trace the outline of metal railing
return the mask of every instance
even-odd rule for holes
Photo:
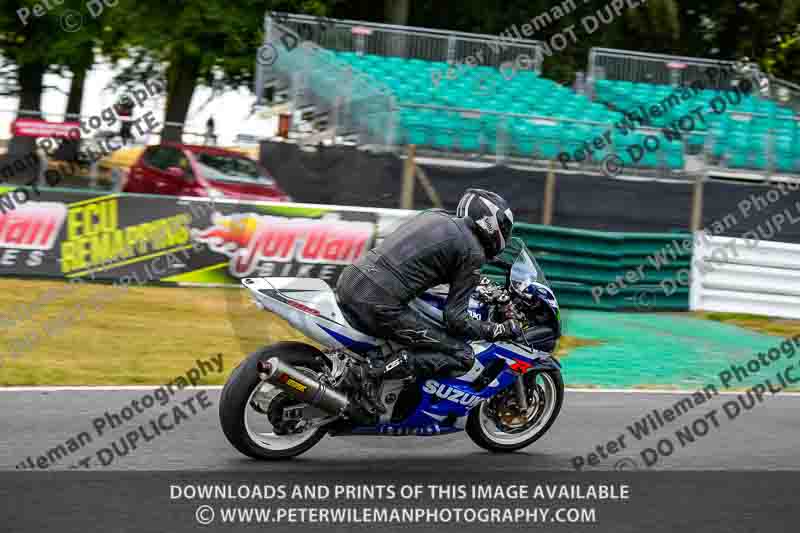
[[[268,13],[265,18],[266,44],[275,50],[276,60],[260,69],[258,80],[276,79],[288,88],[293,111],[309,109],[330,114],[332,137],[348,133],[358,134],[358,144],[373,144],[392,149],[411,144],[417,145],[420,154],[476,161],[510,162],[545,167],[561,153],[575,151],[582,142],[594,140],[597,130],[614,130],[614,124],[568,118],[398,102],[389,87],[368,74],[354,69],[337,51],[435,61],[454,62],[474,41],[491,48],[494,37],[419,28],[411,28],[346,20],[334,20],[302,15]],[[742,150],[732,145],[720,152],[720,135],[726,135],[725,130],[696,131],[662,150],[653,151],[640,161],[629,161],[623,170],[627,174],[687,178],[709,169],[740,169],[770,175],[775,172],[800,174],[800,169],[786,163],[785,134],[767,129],[761,133],[773,140],[752,144],[752,151],[761,151],[760,155],[742,155]],[[730,89],[736,86],[742,65],[735,62],[595,48],[590,53],[587,85],[591,91],[598,78],[657,84],[688,84],[701,79],[706,87]],[[590,171],[602,171],[604,162],[597,157],[587,157],[569,167]],[[650,135],[665,140],[661,127],[636,127],[637,139]],[[790,84],[779,83],[768,87],[772,91],[792,95],[800,89]],[[627,138],[619,146],[613,145],[597,153],[616,154],[628,149]],[[523,45],[535,50],[537,41]],[[497,64],[504,58],[489,54]],[[426,117],[421,120],[413,119],[414,114]]]
[[[731,76],[717,75],[722,69],[732,70],[736,63],[732,61],[716,60],[704,58],[689,57],[603,48],[592,48],[589,53],[587,83],[592,84],[599,79],[620,80],[641,83],[676,85],[681,83],[688,85],[695,81],[702,81],[708,88],[730,89]]]
[[[728,127],[713,127],[706,135],[704,146],[705,163],[711,170],[748,174],[759,174],[769,178],[774,175],[786,175],[795,176],[800,175],[800,151],[795,151],[794,132],[800,120],[800,116],[790,116],[778,117],[760,113],[742,112],[731,112],[729,116],[730,122]],[[745,125],[750,129],[747,133],[737,132],[735,127],[729,127],[733,121]],[[769,126],[755,129],[751,126],[757,121],[763,123],[769,120]]]
[[[518,58],[525,55],[530,59],[523,65],[540,73],[543,58],[541,41],[524,39],[502,40],[497,35],[479,34],[436,29],[385,24],[342,19],[330,19],[298,14],[275,13],[274,17],[283,25],[293,30],[303,39],[311,41],[325,48],[338,51],[348,51],[364,54],[399,57],[436,62],[456,63],[472,56],[481,65],[499,68],[506,62],[519,63]]]
[[[335,53],[348,52],[409,59],[453,64],[461,62],[490,67],[506,67],[510,60],[512,69],[540,71],[542,60],[541,43],[531,40],[501,41],[497,36],[390,25],[339,19],[331,19],[295,14],[269,13],[265,14],[265,40],[256,67],[256,92],[258,103],[264,104],[264,87],[268,84],[286,88],[293,113],[311,109],[313,114],[328,114],[329,137],[357,136],[359,144],[392,146],[397,118],[395,97],[389,87],[368,74],[354,69]],[[263,61],[262,51],[266,51],[269,61]]]
[[[791,107],[796,113],[800,111],[800,85],[793,83],[771,76],[769,76],[770,83],[768,89],[770,98],[778,103],[787,107]]]
[[[399,110],[430,113],[425,119],[410,125],[398,124],[397,138],[400,144],[415,144],[418,155],[492,164],[513,164],[545,169],[563,153],[573,153],[608,130],[613,130],[614,124],[592,121],[539,115],[460,108],[421,104],[400,104]],[[646,164],[627,165],[622,169],[626,175],[635,175],[683,179],[689,176],[690,168],[677,168],[669,165],[668,151],[662,150],[647,159]],[[570,170],[604,172],[603,154],[617,154],[624,157],[627,145],[614,144],[604,151],[597,150],[582,160],[571,159],[568,165]],[[661,135],[661,130],[650,127],[636,128],[636,136]],[[455,126],[447,126],[448,119]],[[557,162],[557,169],[563,166]]]
[[[402,145],[415,144],[419,156],[493,164],[513,164],[545,169],[555,159],[558,169],[563,169],[558,154],[567,153],[572,156],[568,164],[570,170],[609,174],[604,162],[605,156],[618,155],[624,161],[618,174],[676,179],[694,179],[699,174],[733,174],[754,179],[771,179],[775,176],[800,177],[800,149],[795,153],[792,133],[800,116],[777,117],[758,113],[731,112],[727,126],[719,124],[706,131],[685,132],[679,141],[668,142],[662,128],[641,126],[627,135],[614,135],[614,143],[580,160],[574,153],[607,131],[616,132],[616,124],[556,117],[418,104],[400,104],[399,112],[427,113],[421,121],[397,124],[398,154]],[[769,127],[744,133],[731,124],[735,122],[746,123],[755,120],[771,120]],[[661,147],[654,150],[642,149],[646,136],[657,137]],[[631,161],[632,154],[639,160]]]
[[[743,66],[740,62],[705,58],[680,56],[604,48],[592,48],[589,53],[587,86],[592,95],[595,81],[603,79],[625,81],[640,83],[675,85],[682,84],[689,85],[693,82],[700,81],[709,89],[731,90],[738,81],[735,71]],[[765,76],[770,80],[768,85],[759,87],[762,97],[771,99],[796,111],[800,111],[800,86],[772,76]],[[748,64],[754,73],[758,70],[756,64]],[[750,80],[757,86],[758,80]]]
[[[263,104],[264,86],[269,82],[288,88],[291,111],[296,114],[311,110],[314,115],[327,115],[329,137],[357,136],[360,144],[393,145],[395,104],[394,96],[387,86],[365,73],[354,69],[337,57],[335,53],[309,40],[303,40],[301,35],[288,26],[280,23],[268,14],[265,18],[265,45],[274,60],[257,62],[256,90],[258,102]]]

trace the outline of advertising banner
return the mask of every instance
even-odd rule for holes
[[[212,285],[237,285],[240,278],[267,276],[312,277],[335,283],[343,267],[360,258],[398,222],[413,212],[270,202],[242,203],[233,201],[118,194],[102,195],[43,191],[36,199],[0,210],[0,275],[39,276],[68,278],[117,279],[126,275],[146,275],[161,282]],[[145,265],[149,272],[140,272]]]
[[[28,119],[24,118],[13,120],[11,127],[11,133],[16,136],[33,137],[45,137],[68,138],[72,129],[77,132],[72,134],[73,138],[80,139],[80,122],[50,122],[38,119]]]

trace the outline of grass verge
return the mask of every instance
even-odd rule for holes
[[[309,341],[276,315],[258,310],[251,304],[244,290],[211,288],[135,287],[126,290],[102,284],[71,284],[58,281],[26,280],[3,278],[0,282],[0,378],[1,386],[46,385],[109,385],[162,384],[184,374],[200,359],[206,360],[221,353],[225,370],[220,374],[210,374],[200,381],[204,384],[222,384],[231,370],[248,354],[262,346],[283,340]],[[577,346],[593,345],[594,341],[563,337],[557,355],[562,356]],[[33,337],[32,348],[18,351],[14,348],[20,340]],[[97,305],[101,298],[107,303]]]
[[[800,335],[800,321],[740,313],[729,313],[717,312],[698,311],[690,313],[695,317],[730,324],[761,333],[785,338]]]

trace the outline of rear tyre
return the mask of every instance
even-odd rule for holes
[[[257,362],[277,357],[296,368],[302,368],[315,373],[326,373],[330,371],[330,362],[320,351],[312,346],[298,342],[281,342],[256,351],[249,356],[234,370],[223,388],[220,399],[219,414],[222,429],[229,442],[242,453],[253,458],[263,460],[283,460],[300,455],[318,443],[325,436],[326,428],[320,428],[309,430],[307,435],[294,435],[289,437],[284,427],[274,428],[274,438],[270,441],[260,438],[249,426],[248,409],[256,416],[267,417],[269,411],[255,408],[253,398],[265,385],[258,377]],[[281,407],[287,401],[286,397],[277,397],[281,394],[276,391],[270,404],[277,403]]]
[[[505,425],[498,410],[504,408],[489,400],[485,401],[470,411],[465,429],[470,438],[480,447],[493,452],[512,452],[527,447],[545,434],[556,420],[563,403],[564,386],[561,374],[557,369],[538,372],[531,372],[524,377],[528,396],[529,405],[537,407],[529,413],[529,418],[516,426]],[[513,399],[513,393],[509,392],[508,397]]]

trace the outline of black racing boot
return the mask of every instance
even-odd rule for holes
[[[368,364],[366,368],[366,378],[362,389],[364,398],[371,408],[380,415],[386,413],[386,409],[379,396],[380,388],[384,371],[385,361],[382,356],[377,356],[368,358]]]
[[[381,384],[387,379],[405,379],[413,375],[409,364],[407,352],[402,351],[392,361],[386,364],[383,353],[371,354],[368,358],[368,364],[363,367],[363,380],[357,400],[363,410],[370,413],[381,415],[388,411],[379,397]]]
[[[369,425],[377,422],[377,415],[387,412],[379,399],[380,375],[373,364],[357,364],[350,367],[342,384],[350,394],[351,403],[348,412],[349,417],[360,424]],[[379,360],[379,366],[382,371],[382,364]]]
[[[394,380],[401,379],[405,379],[414,375],[409,358],[408,351],[402,350],[398,353],[398,356],[388,363],[385,366],[382,373],[384,379],[389,379]]]

